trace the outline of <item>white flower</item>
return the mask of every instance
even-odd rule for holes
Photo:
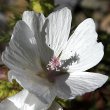
[[[57,7],[56,8],[57,10],[63,8],[63,7],[67,7],[72,10],[74,7],[75,9],[75,7],[79,1],[77,0],[54,0],[55,7],[56,5]]]
[[[40,101],[36,96],[30,93],[26,90],[25,89],[23,90],[14,96],[11,97],[7,99],[0,103],[0,110],[62,110],[62,107],[61,109],[60,105],[55,102],[54,101],[50,107],[49,109],[49,104],[45,104]]]
[[[11,69],[8,74],[9,80],[16,79],[20,85],[34,94],[44,103],[52,103],[56,96],[65,99],[75,98],[77,95],[81,95],[87,92],[93,91],[98,88],[102,86],[106,81],[108,77],[104,75],[98,73],[84,72],[99,63],[103,56],[104,52],[102,43],[97,43],[97,34],[95,30],[95,23],[91,18],[87,19],[80,24],[76,29],[73,34],[69,37],[71,25],[71,19],[72,19],[70,10],[66,8],[62,8],[64,9],[51,13],[46,19],[42,14],[37,14],[32,11],[24,11],[22,20],[17,23],[14,29],[9,45],[4,52],[2,56],[3,62]]]

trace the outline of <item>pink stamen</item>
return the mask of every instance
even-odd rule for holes
[[[51,60],[47,66],[47,69],[50,70],[56,70],[56,72],[61,65],[61,63],[59,59],[60,58],[58,58],[54,56],[53,55],[53,59],[52,57]]]

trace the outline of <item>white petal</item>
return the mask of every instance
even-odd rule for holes
[[[8,75],[10,82],[12,79],[16,79],[19,84],[24,88],[28,90],[32,93],[36,95],[41,101],[42,99],[42,102],[47,103],[52,103],[52,102],[56,96],[56,92],[54,87],[53,84],[52,84],[45,79],[41,78],[36,75],[29,73],[25,71],[15,71],[11,70],[13,71],[9,71]]]
[[[38,14],[32,11],[25,11],[23,14],[23,18],[22,18],[30,28],[34,35],[37,43],[38,44],[38,48],[41,60],[43,64],[43,65],[47,65],[48,64],[50,60],[53,55],[53,51],[50,49],[49,48],[46,43],[45,36],[45,28],[44,21],[45,23],[45,18],[43,14]]]
[[[93,91],[100,87],[107,81],[108,77],[108,76],[96,73],[82,72],[72,72],[74,73],[70,73],[70,75],[67,74],[58,78],[56,81],[56,82],[57,93],[58,97],[69,99],[67,98],[75,98],[76,96],[84,94],[84,93]]]
[[[15,95],[16,96],[13,96],[7,99],[9,100],[14,103],[14,104],[17,108],[21,108],[24,104],[27,97],[29,93],[28,91],[24,89],[25,90],[23,90]]]
[[[90,19],[87,19],[80,24],[75,31],[71,36],[66,47],[63,51],[60,59],[65,60],[70,59],[72,55],[73,57],[76,55],[77,55],[76,57],[80,58],[79,59],[77,62],[73,61],[72,60],[72,64],[69,68],[69,72],[78,71],[84,71],[89,69],[99,63],[102,58],[104,53],[103,51],[103,47],[102,43],[98,43],[97,40],[97,34],[95,30],[95,24],[93,20],[89,18]]]
[[[58,103],[54,101],[51,106],[48,110],[64,110],[62,108]]]
[[[28,107],[29,106],[33,108],[33,106],[35,110],[38,109],[36,110],[41,110],[45,108],[48,108],[49,104],[45,104],[40,101],[36,96],[30,93],[28,92],[30,91],[28,91],[24,89],[24,90],[21,91],[21,92],[10,98],[8,99],[11,101],[15,104],[17,108],[23,108],[24,107],[25,109],[26,105]]]
[[[13,104],[14,103],[8,100],[4,100],[4,101],[0,103],[0,110],[20,110]]]
[[[30,93],[26,90],[25,89],[23,90],[14,96],[11,97],[6,100],[5,100],[1,103],[0,107],[4,107],[1,109],[0,110],[46,110],[48,108],[50,104],[45,104],[40,101],[36,96]]]
[[[9,44],[9,47],[7,47],[2,56],[2,59],[5,64],[11,69],[15,69],[17,66],[17,68],[28,69],[38,72],[41,68],[39,60],[39,54],[36,41],[35,40],[35,36],[34,38],[33,34],[29,28],[23,21],[19,21],[16,25],[14,29],[14,32],[13,32],[11,40]]]
[[[23,14],[22,20],[28,25],[35,36],[36,37],[38,37],[40,33],[42,30],[43,24],[44,26],[45,18],[43,14],[38,14],[33,11],[25,11]]]
[[[79,56],[79,61],[77,63],[73,63],[73,65],[69,66],[68,72],[72,72],[77,70],[78,71],[84,71],[91,68],[97,64],[99,63],[102,58],[104,54],[103,45],[102,43],[96,43],[93,47],[89,48],[86,52],[84,52],[81,54],[79,54],[78,58]]]
[[[46,37],[46,42],[49,47],[53,50],[54,50],[55,53],[54,53],[57,58],[61,52],[62,51],[64,47],[67,42],[68,37],[70,32],[71,24],[71,12],[68,8],[64,8],[61,10],[57,11],[50,14],[46,20],[47,25],[46,32],[47,32]]]

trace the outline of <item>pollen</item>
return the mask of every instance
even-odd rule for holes
[[[50,63],[47,65],[47,70],[51,71],[55,70],[53,71],[58,71],[61,66],[61,61],[59,60],[60,59],[54,56],[50,59],[52,60],[48,62]]]

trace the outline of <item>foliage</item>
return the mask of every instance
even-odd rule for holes
[[[20,91],[21,89],[22,91],[22,87],[20,87],[18,83],[15,81],[12,82],[12,83],[5,80],[0,80],[0,101],[1,101],[6,98],[14,95]]]

